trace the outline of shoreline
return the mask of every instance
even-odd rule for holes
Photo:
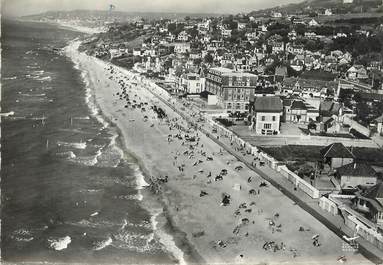
[[[252,233],[250,242],[244,242],[246,236],[234,237],[231,231],[237,220],[233,220],[232,212],[227,213],[227,209],[234,212],[233,206],[227,207],[219,207],[220,192],[229,191],[236,203],[248,200],[248,194],[241,192],[232,192],[233,184],[239,183],[247,190],[249,185],[246,181],[248,176],[255,173],[244,169],[240,172],[229,171],[236,176],[220,184],[206,185],[205,181],[194,175],[196,168],[187,167],[187,175],[177,174],[177,170],[171,170],[171,161],[166,160],[166,151],[177,149],[177,143],[171,149],[168,142],[163,143],[168,132],[165,124],[158,123],[151,129],[141,120],[134,120],[140,117],[133,109],[126,112],[122,103],[113,93],[119,91],[117,82],[113,82],[111,78],[105,78],[115,76],[118,80],[119,75],[136,76],[129,71],[109,63],[87,56],[85,60],[88,65],[95,73],[105,77],[101,82],[96,97],[106,108],[102,115],[107,118],[111,117],[112,121],[121,132],[122,136],[127,135],[121,139],[138,161],[146,179],[153,175],[170,175],[171,179],[161,193],[162,203],[166,206],[163,210],[170,219],[169,230],[174,227],[180,231],[180,238],[186,239],[194,254],[198,253],[202,263],[232,263],[237,262],[239,253],[245,253],[245,257],[250,256],[249,260],[241,259],[239,262],[258,264],[256,263],[312,263],[324,259],[320,264],[332,264],[340,254],[337,249],[341,249],[342,241],[319,222],[302,209],[290,206],[290,200],[282,195],[279,190],[269,186],[264,199],[258,202],[261,212],[251,217],[256,219],[257,225],[251,228]],[[264,224],[264,220],[277,211],[285,215],[290,219],[284,219],[284,235],[283,240],[293,249],[298,248],[303,254],[303,258],[291,259],[289,252],[270,253],[263,250],[261,245],[268,240],[278,240]],[[311,236],[298,235],[294,231],[298,222],[309,228],[324,237],[324,242],[334,241],[333,245],[317,249],[311,247]],[[145,86],[148,80],[135,80],[136,85],[133,90],[141,96],[148,98],[155,98]],[[212,170],[224,167],[232,167],[226,165],[226,159],[233,159],[226,151],[223,157],[214,155],[214,163],[206,170]],[[205,136],[201,136],[210,153],[218,153],[217,145]],[[231,245],[224,249],[212,247],[212,242],[220,241],[226,238]],[[205,201],[195,194],[202,189],[209,191],[209,197],[214,201]],[[110,74],[105,67],[100,71],[100,65],[92,66],[100,63],[112,68],[119,73]],[[357,255],[353,261],[357,264],[365,264],[366,261]],[[208,235],[196,238],[191,235],[202,230]],[[183,241],[177,241],[179,237],[173,236],[177,246],[182,249]],[[179,117],[178,113],[171,113],[171,110],[165,109],[174,117]],[[154,104],[164,106],[157,97]],[[183,253],[187,256],[188,251],[186,247]],[[162,150],[154,150],[153,146]],[[133,117],[133,123],[128,119]],[[172,151],[169,152],[170,159]],[[148,132],[154,130],[152,134]]]
[[[140,204],[144,206],[144,209],[154,216],[153,209],[152,211],[153,205],[158,203],[162,210],[160,213],[155,215],[159,228],[156,230],[162,230],[170,236],[171,236],[176,246],[183,252],[184,258],[187,263],[205,263],[201,256],[187,238],[185,233],[180,228],[175,225],[171,215],[170,215],[166,205],[163,192],[154,195],[150,190],[144,193],[147,193],[143,200],[140,200]],[[94,107],[99,111],[94,115],[100,115],[105,121],[117,134],[116,140],[116,144],[122,151],[124,155],[128,155],[134,159],[134,161],[138,166],[144,178],[145,182],[150,183],[150,179],[151,173],[147,166],[139,156],[130,148],[127,145],[124,134],[118,124],[105,114],[105,112],[97,101],[95,94],[94,84],[94,80],[89,76],[87,76],[89,83],[90,95],[89,99],[93,101]],[[90,75],[89,69],[83,69],[79,64],[79,71],[87,71],[87,75]],[[184,264],[184,262],[180,260],[180,264]],[[173,255],[169,250],[166,251]],[[140,195],[140,190],[137,191]],[[178,260],[176,256],[173,257]],[[69,57],[72,60],[73,62],[73,58]]]
[[[43,21],[38,21],[29,19],[17,18],[12,18],[16,21],[23,22],[28,22],[46,24],[58,27],[59,28],[67,30],[79,32],[91,35],[94,34],[105,32],[107,30],[104,28],[99,28],[101,27],[96,28],[92,28],[83,26],[75,25],[67,22]]]

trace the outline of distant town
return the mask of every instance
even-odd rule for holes
[[[207,133],[217,141],[222,141],[239,152],[239,157],[254,167],[254,162],[249,160],[249,154],[256,154],[260,159],[257,169],[269,176],[269,182],[283,190],[291,198],[310,212],[334,231],[349,235],[352,242],[358,238],[358,242],[369,254],[383,258],[383,33],[383,1],[344,0],[340,1],[312,1],[264,10],[232,15],[191,15],[174,16],[158,14],[154,16],[135,14],[130,16],[114,10],[90,13],[85,22],[81,17],[88,12],[52,12],[33,17],[34,20],[104,28],[103,32],[87,36],[80,46],[80,51],[122,67],[151,80],[166,93],[184,104],[183,115],[190,109],[209,125]],[[264,173],[265,168],[275,173]]]

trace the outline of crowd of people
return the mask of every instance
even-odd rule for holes
[[[192,119],[200,119],[200,115],[194,112],[190,111],[190,120],[186,120],[182,117],[167,114],[165,108],[161,108],[159,103],[149,97],[140,96],[136,89],[143,89],[137,81],[139,77],[133,75],[129,77],[117,74],[111,65],[107,70],[111,73],[111,78],[116,80],[120,87],[120,91],[115,94],[118,99],[125,102],[124,108],[141,113],[144,121],[152,121],[149,127],[154,127],[156,123],[163,125],[169,130],[164,140],[165,140],[174,147],[172,151],[172,164],[179,173],[186,178],[201,179],[204,186],[215,185],[214,183],[223,181],[232,173],[238,172],[242,171],[244,167],[237,163],[229,164],[232,168],[228,169],[224,168],[215,168],[215,172],[207,169],[204,165],[213,161],[215,156],[225,154],[222,149],[217,153],[209,153],[210,149],[203,145],[202,134],[199,127],[192,122]],[[240,192],[244,192],[248,193],[249,202],[241,202],[234,212],[233,225],[233,235],[248,237],[249,233],[252,229],[244,229],[252,225],[259,225],[258,218],[256,222],[254,216],[264,216],[263,208],[257,207],[256,199],[261,200],[262,194],[261,189],[268,189],[268,184],[264,181],[256,181],[257,178],[249,176],[247,180],[248,185],[252,187],[246,191],[239,188]],[[277,243],[273,240],[265,240],[262,248],[266,251],[283,251],[291,253],[293,258],[299,256],[298,250],[292,247],[288,248],[284,242]],[[172,181],[172,176],[150,176],[150,189],[155,193],[161,192],[163,186]],[[279,213],[275,213],[273,216],[264,218],[267,223],[271,234],[278,233],[282,233],[282,224]],[[223,207],[233,204],[233,198],[228,192],[223,192],[219,205]],[[224,240],[217,240],[214,245],[219,248],[226,248],[227,244]],[[204,197],[209,197],[209,192],[205,189],[204,191],[201,184],[201,191],[195,196]],[[319,239],[319,235],[312,239],[314,247],[320,247]],[[185,175],[185,169],[188,168],[188,172],[195,171],[193,175]],[[244,151],[242,146],[234,147],[239,152]],[[199,232],[198,237],[205,235],[205,232]],[[254,158],[254,164],[262,162]],[[145,89],[151,90],[150,86],[146,85]],[[172,106],[177,106],[174,102]],[[244,258],[243,253],[241,257]]]

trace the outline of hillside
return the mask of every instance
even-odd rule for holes
[[[115,19],[119,21],[124,21],[129,20],[133,18],[139,17],[150,20],[155,20],[163,18],[173,19],[180,18],[184,18],[185,16],[196,17],[205,17],[209,16],[212,17],[219,16],[222,14],[199,13],[176,13],[154,12],[134,12],[112,11],[113,12],[98,10],[73,10],[71,11],[50,11],[39,14],[31,15],[22,17],[22,19],[33,20],[37,20],[45,18],[50,19],[86,19],[90,17],[96,17],[107,20],[111,19]]]
[[[383,12],[382,5],[383,0],[353,0],[353,3],[349,4],[344,4],[342,0],[307,0],[300,3],[293,4],[289,4],[281,6],[250,12],[249,15],[254,17],[268,15],[273,12],[280,12],[283,14],[299,14],[322,13],[326,9],[332,9],[334,13],[341,14],[351,13],[370,12]]]

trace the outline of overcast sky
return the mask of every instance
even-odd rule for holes
[[[88,9],[107,10],[110,3],[116,6],[115,10],[124,11],[144,11],[167,12],[210,13],[231,13],[248,12],[255,10],[296,2],[300,2],[303,0],[2,0],[2,15],[7,16],[19,16],[39,13],[50,10],[61,10]]]

